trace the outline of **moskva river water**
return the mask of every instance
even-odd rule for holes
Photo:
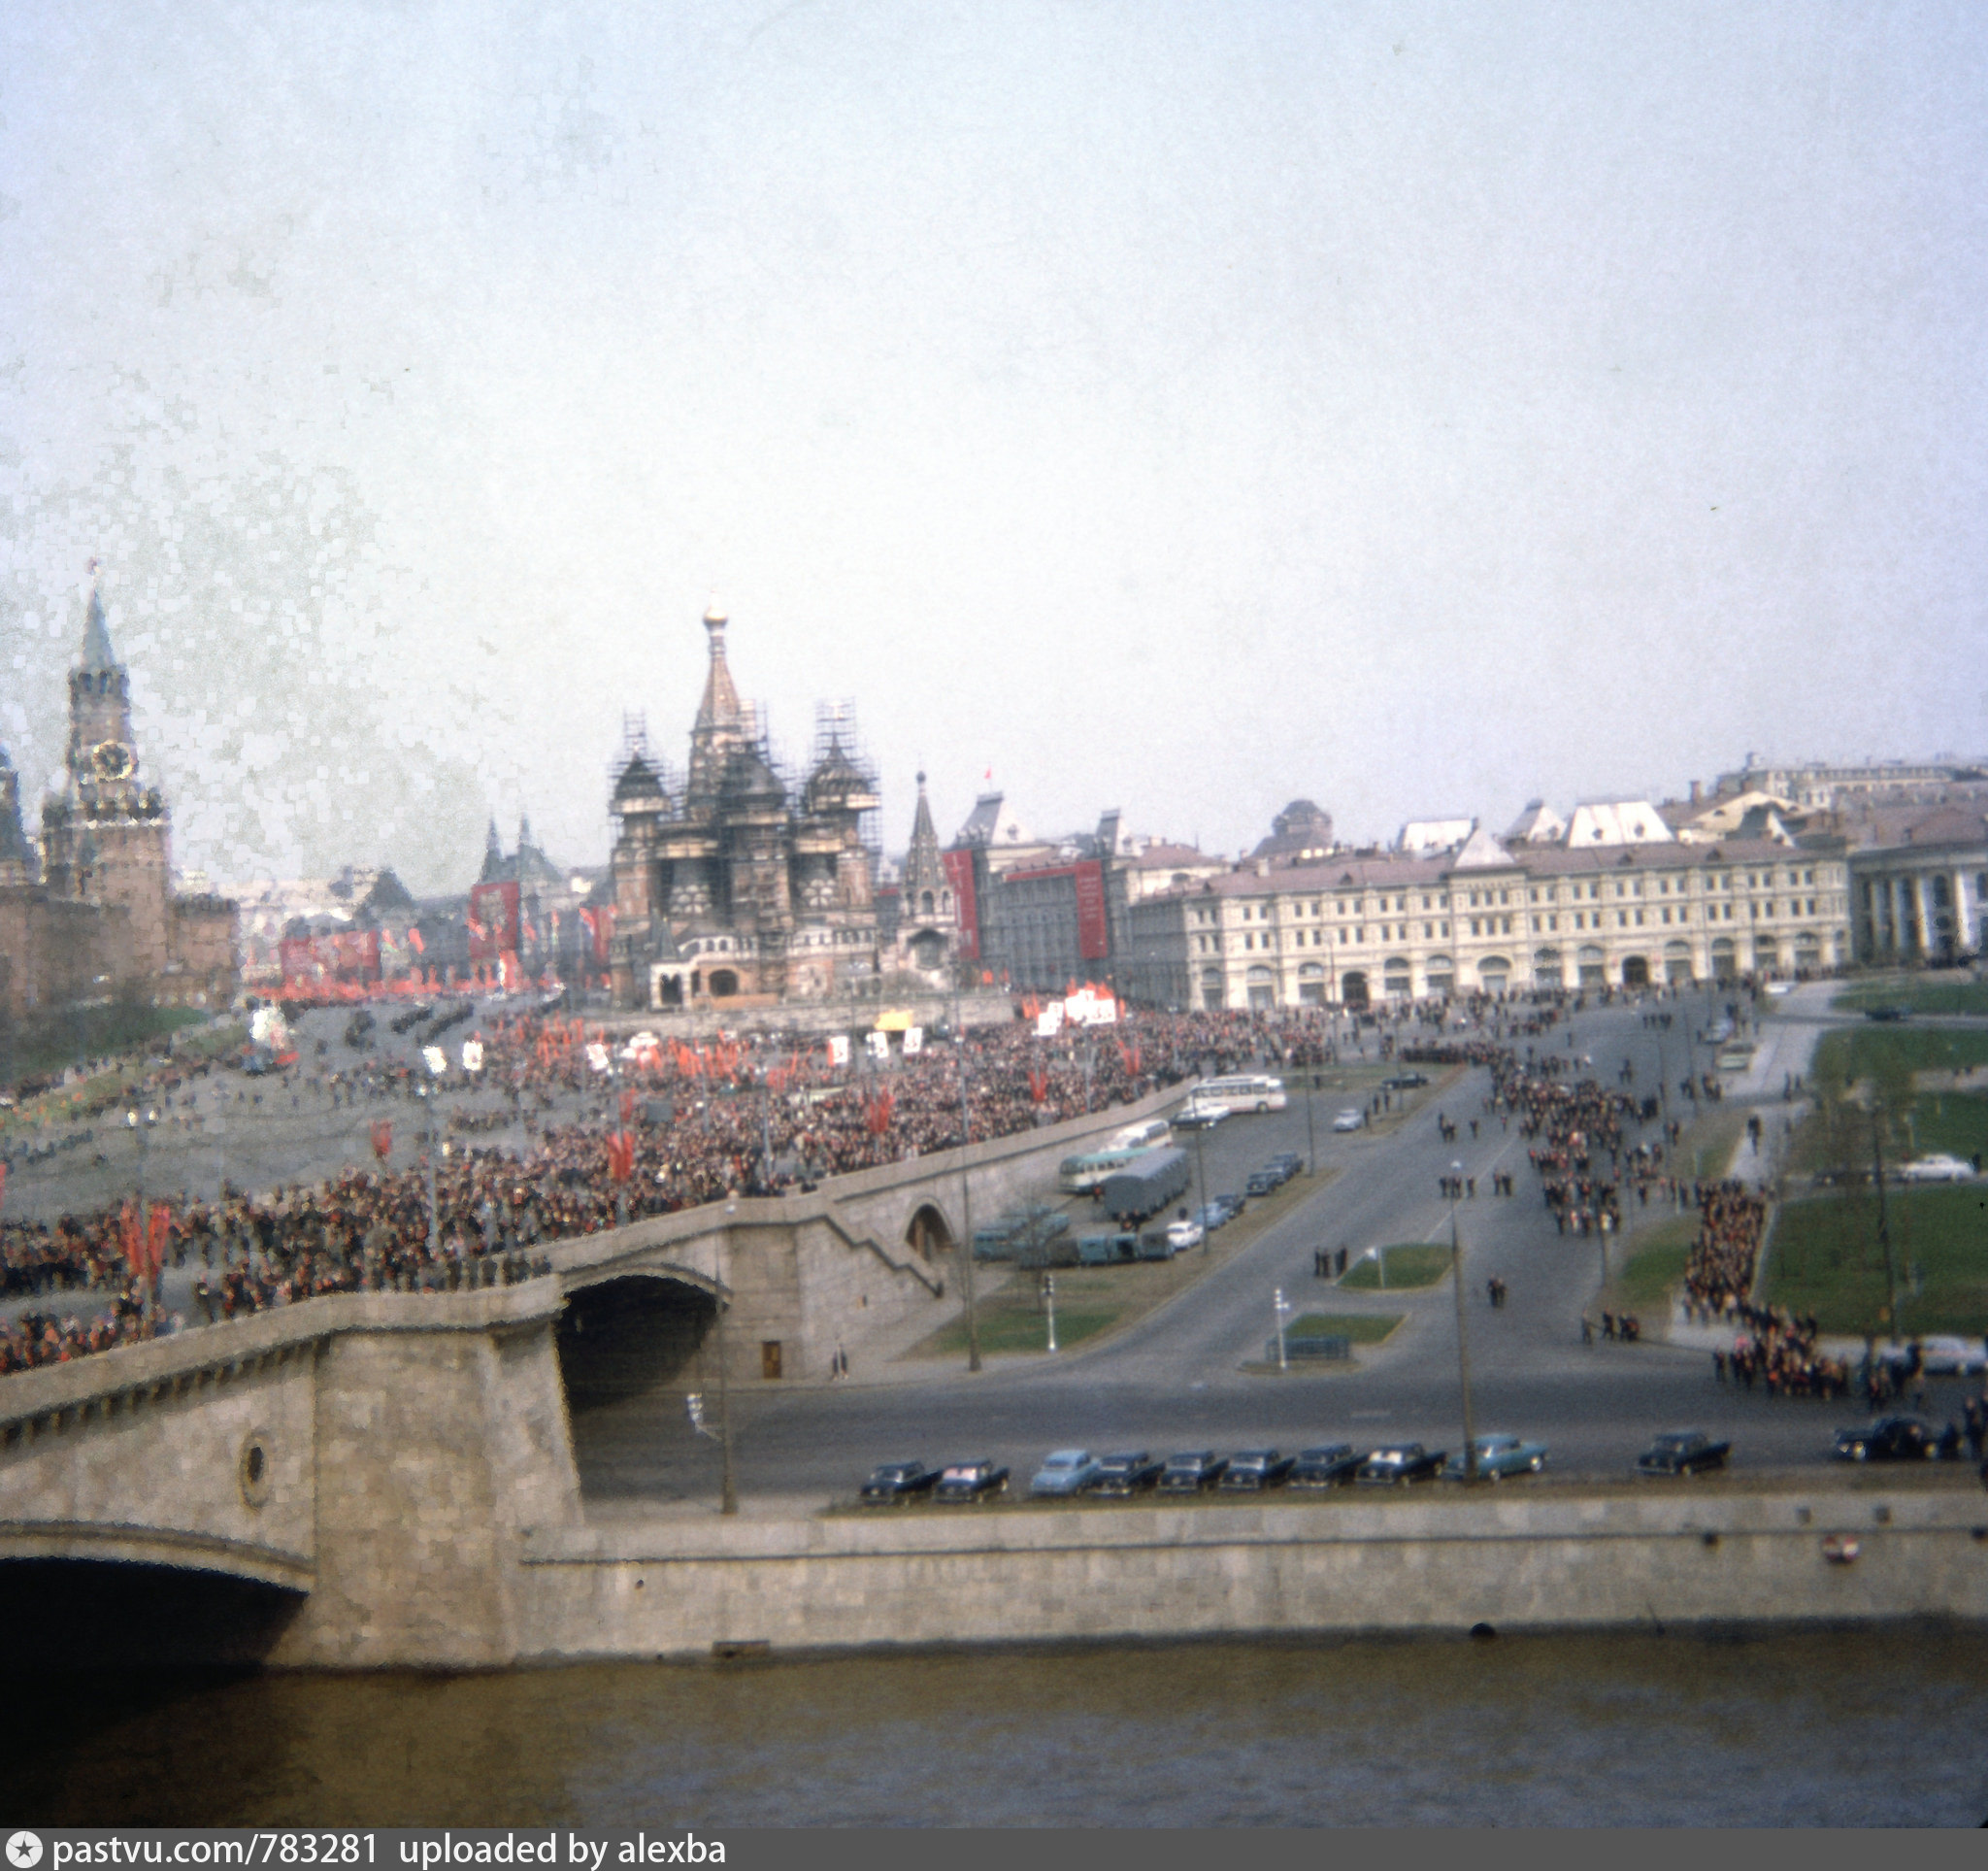
[[[760,1825],[1903,1824],[1978,1825],[1988,1809],[1988,1630],[1915,1627],[1713,1638],[1677,1632],[1471,1639],[1238,1642],[684,1665],[627,1664],[475,1675],[176,1677],[11,1684],[14,1739],[0,1763],[0,1814],[12,1824],[572,1824],[656,1829]]]

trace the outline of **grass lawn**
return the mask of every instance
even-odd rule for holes
[[[1779,1213],[1770,1253],[1766,1297],[1773,1303],[1814,1313],[1825,1331],[1888,1333],[1885,1261],[1876,1238],[1877,1202],[1867,1187],[1788,1204]],[[1975,1337],[1988,1330],[1988,1186],[1976,1184],[1885,1191],[1903,1332],[1954,1332]]]
[[[1809,1077],[1812,1083],[1834,1084],[1870,1078],[1887,1055],[1906,1071],[1954,1070],[1988,1064],[1988,1031],[1949,1030],[1908,1026],[1872,1026],[1835,1030],[1825,1035],[1818,1046]]]
[[[1017,1294],[1003,1290],[978,1305],[979,1343],[983,1353],[1047,1352],[1046,1316],[1037,1308],[1032,1286]],[[1059,1276],[1057,1333],[1059,1348],[1069,1347],[1102,1331],[1117,1320],[1122,1307],[1066,1306],[1062,1301]],[[920,1353],[932,1355],[965,1355],[969,1339],[963,1317],[921,1345]]]
[[[1910,1135],[1920,1155],[1940,1152],[1971,1159],[1978,1153],[1988,1157],[1988,1096],[1981,1093],[1936,1092],[1919,1094],[1914,1103]]]
[[[76,1062],[80,1055],[95,1058],[141,1052],[153,1041],[182,1028],[205,1023],[210,1016],[202,1010],[177,1007],[141,1007],[116,1003],[82,1010],[78,1015],[46,1016],[32,1023],[24,1022],[10,1035],[11,1044],[0,1052],[0,1067],[17,1079],[47,1076]]]
[[[1861,1011],[1879,1006],[1899,1005],[1919,1013],[1938,1015],[1988,1015],[1988,981],[1978,981],[1960,976],[1892,978],[1864,983],[1834,998],[1832,1008],[1844,1011]]]
[[[1600,1303],[1608,1310],[1655,1315],[1668,1309],[1668,1297],[1673,1288],[1681,1285],[1691,1243],[1698,1229],[1695,1212],[1672,1216],[1632,1235],[1628,1260],[1610,1281],[1607,1295]]]
[[[1402,1321],[1402,1315],[1308,1313],[1292,1320],[1286,1327],[1287,1338],[1342,1336],[1355,1344],[1376,1344],[1385,1341]]]
[[[1445,1277],[1449,1271],[1451,1254],[1448,1245],[1402,1244],[1380,1248],[1377,1253],[1385,1258],[1385,1278],[1377,1259],[1362,1258],[1354,1261],[1338,1284],[1347,1290],[1410,1289],[1433,1286]]]

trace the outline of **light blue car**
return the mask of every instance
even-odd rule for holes
[[[1056,1497],[1077,1495],[1088,1487],[1100,1472],[1100,1462],[1087,1451],[1072,1449],[1053,1452],[1047,1455],[1030,1483],[1030,1495],[1040,1497]]]
[[[1476,1438],[1476,1472],[1481,1479],[1498,1480],[1510,1476],[1540,1472],[1546,1462],[1547,1451],[1543,1444],[1522,1441],[1517,1435],[1492,1434]],[[1446,1479],[1463,1480],[1467,1472],[1462,1454],[1449,1458],[1443,1470]]]

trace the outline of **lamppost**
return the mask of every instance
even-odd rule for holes
[[[1205,1123],[1197,1122],[1193,1129],[1196,1157],[1197,1183],[1200,1199],[1200,1219],[1203,1231],[1202,1244],[1205,1256],[1209,1253],[1209,1199],[1206,1185],[1204,1148]]]
[[[955,974],[954,1046],[958,1072],[962,1135],[960,1166],[963,1237],[961,1243],[963,1286],[968,1332],[969,1373],[978,1373],[982,1369],[977,1325],[975,1282],[974,1241],[971,1215],[970,1166],[970,1128],[967,1085],[967,1060],[965,1035],[961,1016],[959,983]]]
[[[1058,1352],[1055,1306],[1055,1285],[1053,1273],[1044,1275],[1044,1289],[1047,1311],[1047,1351],[1052,1353]]]
[[[1464,1480],[1467,1485],[1474,1483],[1477,1478],[1474,1411],[1470,1381],[1466,1316],[1457,1214],[1457,1190],[1461,1185],[1463,1166],[1459,1160],[1451,1163],[1450,1214],[1452,1240],[1452,1269],[1458,1338],[1459,1372],[1464,1436]]]
[[[1285,1297],[1283,1289],[1279,1286],[1274,1289],[1274,1315],[1277,1346],[1278,1367],[1280,1372],[1288,1372],[1288,1363],[1285,1322],[1292,1309]]]
[[[728,1398],[728,1337],[726,1325],[728,1309],[724,1278],[725,1254],[732,1220],[736,1214],[736,1199],[728,1199],[726,1207],[727,1225],[723,1241],[714,1252],[714,1300],[716,1307],[717,1364],[721,1455],[721,1516],[736,1516],[738,1512],[734,1461],[734,1449]]]
[[[1315,1178],[1316,1173],[1315,1126],[1313,1094],[1318,1069],[1313,1065],[1308,1069],[1306,1078],[1308,1131],[1308,1176]]]

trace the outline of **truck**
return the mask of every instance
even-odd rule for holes
[[[1114,1220],[1136,1224],[1156,1214],[1187,1190],[1192,1177],[1186,1153],[1176,1147],[1152,1150],[1113,1173],[1104,1184],[1100,1195],[1105,1212]]]

